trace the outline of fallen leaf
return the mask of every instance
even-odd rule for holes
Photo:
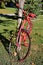
[[[32,62],[32,65],[34,65],[36,64]]]

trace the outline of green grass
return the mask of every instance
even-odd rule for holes
[[[10,8],[8,7],[4,9],[0,9],[0,14],[12,14],[16,13],[17,9],[15,8]]]
[[[17,20],[14,20],[14,19],[9,19],[5,17],[0,17],[0,65],[32,65],[32,63],[34,63],[34,65],[43,65],[43,15],[40,15],[37,17],[38,18],[32,21],[33,25],[32,33],[30,35],[32,39],[31,40],[32,41],[31,50],[30,50],[30,55],[23,62],[20,62],[20,63],[19,62],[13,62],[14,59],[15,58],[11,59],[9,58],[9,56],[6,50],[5,47],[7,47],[7,46],[9,43],[8,42],[9,42],[10,34],[11,31],[14,31],[15,32],[16,31],[16,27],[17,27]],[[14,10],[11,11],[12,13]],[[9,11],[10,11],[10,8]],[[8,9],[7,9],[8,10]]]
[[[33,21],[33,27],[32,34],[32,38],[34,38],[33,41],[34,39],[35,43],[39,44],[43,44],[43,21],[42,23],[43,19],[43,14],[42,16],[38,16],[38,18],[37,19]],[[36,40],[37,40],[37,41],[36,42]]]

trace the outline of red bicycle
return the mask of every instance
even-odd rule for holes
[[[14,41],[14,46],[12,42],[13,37],[15,40],[14,36],[16,35],[13,34],[10,39],[9,50],[10,55],[12,55],[15,60],[19,61],[23,61],[28,55],[30,50],[31,45],[30,32],[32,31],[32,27],[31,16],[32,18],[36,17],[35,14],[31,13],[30,12],[27,16],[26,11],[23,10],[23,15],[24,13],[25,18],[22,22],[20,26],[18,33],[17,31],[16,44]],[[15,6],[19,7],[18,4]],[[15,54],[15,52],[16,52],[16,53]]]

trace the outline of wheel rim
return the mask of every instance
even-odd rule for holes
[[[15,43],[12,43],[15,41],[11,42],[10,41],[9,50],[10,48],[9,54],[10,52],[10,58],[11,56],[13,60],[14,58],[14,61],[18,62],[16,61],[23,61],[28,55],[30,50],[31,42],[30,37],[27,31],[23,29],[22,28],[21,33],[18,37],[19,42],[20,40],[20,35],[21,37],[22,33],[26,33],[28,41],[28,45],[29,43],[28,47],[27,47],[23,45],[24,43],[24,41],[22,39],[21,48],[20,52],[18,52],[17,51],[17,45],[16,47]],[[15,57],[14,52],[17,52],[17,53],[17,55]],[[15,40],[15,38],[14,36],[12,40]],[[26,39],[26,41],[27,41],[27,40]]]
[[[20,41],[20,37],[22,36],[21,48],[20,52],[18,52],[18,59],[19,61],[23,61],[28,55],[30,50],[31,42],[30,37],[27,31],[23,29],[22,28],[21,33],[19,37],[19,41]],[[27,45],[28,43],[28,47],[24,46],[25,43],[24,42],[25,40],[23,40],[23,36],[22,35],[24,33],[26,35],[26,42],[28,42]]]

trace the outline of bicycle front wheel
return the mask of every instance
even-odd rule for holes
[[[18,37],[19,42],[21,46],[20,45],[21,49],[20,51],[17,51],[18,59],[19,61],[23,61],[28,55],[30,50],[31,45],[31,41],[30,37],[28,33],[25,29],[22,29],[21,32]]]

